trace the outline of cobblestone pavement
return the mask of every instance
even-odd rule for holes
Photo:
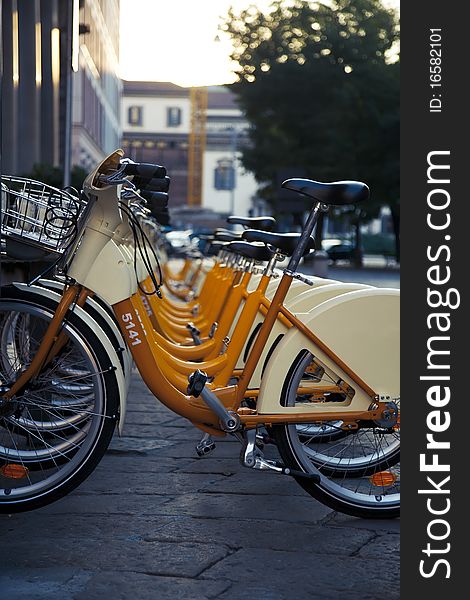
[[[399,522],[363,520],[336,514],[310,497],[290,478],[268,473],[255,473],[238,464],[239,443],[235,441],[221,441],[212,455],[198,459],[193,446],[200,436],[192,426],[155,402],[138,376],[134,376],[129,395],[127,419],[123,437],[116,437],[101,464],[80,488],[59,502],[34,512],[0,517],[0,598],[11,600],[188,600],[211,599],[229,600],[382,599],[385,595],[388,600],[399,598]]]

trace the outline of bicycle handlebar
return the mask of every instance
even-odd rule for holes
[[[148,192],[168,192],[170,185],[170,179],[167,175],[163,177],[157,177],[149,179],[146,179],[139,177],[134,178],[133,182],[140,190]]]
[[[163,178],[166,176],[167,172],[166,168],[162,166],[156,164],[150,163],[132,163],[124,163],[124,174],[131,176],[136,176],[143,179],[150,180],[154,178]]]
[[[156,209],[159,208],[166,208],[168,205],[168,194],[164,192],[156,192],[142,191],[141,195],[148,203],[151,207]]]

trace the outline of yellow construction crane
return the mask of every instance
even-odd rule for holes
[[[208,96],[208,87],[192,87],[190,91],[190,100],[191,112],[188,157],[188,191],[187,202],[189,206],[200,206],[202,198],[203,161],[206,142],[206,120]]]

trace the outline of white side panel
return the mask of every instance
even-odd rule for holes
[[[324,343],[378,394],[399,397],[399,306],[399,291],[386,289],[370,289],[350,292],[322,303],[309,313],[297,315]],[[358,410],[367,409],[371,401],[370,397],[361,389],[317,347],[296,329],[291,329],[275,349],[266,368],[262,381],[258,405],[259,413],[313,412],[327,408],[329,404],[304,404],[289,408],[281,406],[281,393],[290,368],[302,350],[307,349],[320,361],[352,386],[357,391],[347,410]]]
[[[349,292],[364,289],[371,287],[363,284],[347,283],[335,283],[327,285],[321,285],[315,288],[310,288],[297,296],[289,303],[285,303],[287,308],[293,313],[308,313],[327,300]],[[288,331],[287,327],[277,320],[265,346],[263,354],[258,363],[249,385],[250,388],[259,388],[261,384],[262,373],[267,356],[272,346],[277,340],[279,335],[285,335]],[[258,322],[263,322],[260,318]]]
[[[132,267],[128,262],[129,256],[124,252],[111,239],[102,250],[91,267],[88,271],[86,276],[79,282],[86,287],[101,296],[108,304],[112,305],[130,297],[136,292],[137,287],[135,274]]]

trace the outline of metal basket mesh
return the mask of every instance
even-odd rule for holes
[[[1,236],[16,239],[43,249],[60,253],[65,251],[79,233],[78,228],[79,217],[86,205],[84,200],[66,191],[59,190],[40,182],[29,179],[14,176],[2,175],[1,180],[1,191],[0,214]]]

